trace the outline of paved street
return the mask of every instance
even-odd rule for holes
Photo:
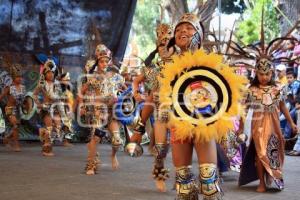
[[[23,148],[21,153],[9,152],[1,143],[0,150],[0,200],[54,200],[58,199],[65,200],[170,200],[174,199],[175,193],[172,189],[174,170],[171,173],[172,177],[168,182],[168,192],[164,193],[157,192],[150,174],[152,166],[153,158],[148,154],[146,145],[143,149],[147,151],[144,156],[136,159],[128,157],[122,152],[119,153],[120,170],[116,171],[112,171],[110,163],[110,145],[100,145],[99,149],[100,151],[102,163],[98,174],[94,176],[85,176],[84,170],[86,155],[86,148],[85,144],[75,144],[73,148],[54,147],[55,157],[49,158],[41,157],[39,143],[27,143],[22,145]],[[300,195],[300,157],[286,157],[285,170],[285,175],[286,189],[281,192],[272,191],[265,194],[260,194],[255,192],[257,182],[246,187],[238,188],[237,185],[238,174],[233,172],[224,174],[224,182],[223,186],[225,193],[224,200],[265,200],[269,199],[276,200],[298,200]],[[167,159],[168,167],[172,168],[171,161],[171,155],[169,154]],[[196,163],[194,163],[194,171],[197,172],[196,167]]]

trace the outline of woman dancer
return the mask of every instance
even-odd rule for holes
[[[12,68],[11,74],[13,81],[11,85],[4,88],[1,95],[0,96],[0,101],[5,97],[7,97],[7,102],[5,108],[5,115],[10,123],[11,127],[10,133],[4,137],[4,143],[5,143],[11,146],[13,150],[17,152],[21,151],[19,143],[19,136],[20,114],[19,110],[20,111],[26,92],[25,87],[22,83],[22,81],[21,70],[19,66],[14,66],[10,67]]]
[[[112,107],[116,99],[116,94],[111,93],[112,90],[110,81],[107,77],[106,73],[106,69],[111,61],[111,52],[105,45],[101,44],[96,47],[96,56],[97,60],[95,65],[89,70],[89,75],[87,75],[87,82],[83,84],[80,89],[80,93],[78,96],[78,106],[80,110],[81,120],[80,122],[82,126],[90,128],[90,140],[88,144],[88,162],[86,168],[86,175],[94,175],[96,171],[97,167],[97,145],[100,141],[102,137],[106,134],[103,130],[104,126],[108,126],[108,129],[112,137],[112,167],[114,170],[118,169],[119,165],[116,154],[119,148],[122,144],[118,122],[114,119],[112,111]]]

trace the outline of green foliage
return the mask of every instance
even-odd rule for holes
[[[259,40],[260,38],[261,23],[262,11],[262,7],[264,3],[264,26],[265,40],[268,42],[278,36],[280,32],[279,25],[279,20],[278,22],[276,11],[272,3],[272,0],[256,0],[254,4],[253,8],[249,8],[245,10],[244,16],[245,20],[240,22],[238,25],[238,30],[237,35],[238,37],[243,43],[248,44],[252,43]]]
[[[137,43],[137,45],[139,49],[139,56],[143,58],[146,58],[156,47],[155,43],[156,41],[156,26],[157,22],[160,18],[160,9],[159,4],[162,2],[159,0],[138,0],[133,21],[133,27],[132,27],[135,34],[133,34],[133,38]]]

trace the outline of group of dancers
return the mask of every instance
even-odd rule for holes
[[[243,134],[246,112],[252,109],[250,144],[245,153],[239,180],[239,186],[259,179],[258,192],[265,192],[273,180],[279,191],[284,188],[282,168],[284,160],[284,142],[279,123],[279,110],[283,113],[294,131],[298,131],[285,106],[285,97],[282,88],[275,83],[274,62],[290,62],[286,59],[276,60],[273,55],[280,47],[281,40],[289,40],[289,38],[277,38],[265,46],[263,35],[263,27],[260,46],[250,46],[241,47],[230,40],[225,53],[214,52],[214,48],[205,48],[207,41],[207,35],[201,22],[196,15],[188,13],[183,15],[174,27],[167,24],[159,24],[156,29],[157,37],[156,49],[146,59],[139,75],[128,85],[112,62],[112,52],[103,44],[97,45],[94,58],[88,60],[78,83],[77,96],[73,96],[69,73],[65,73],[58,69],[55,59],[47,59],[42,67],[38,86],[29,94],[22,83],[21,66],[11,67],[12,84],[3,89],[0,99],[7,98],[4,115],[11,126],[3,140],[16,151],[21,151],[18,140],[20,120],[20,110],[25,111],[35,103],[43,125],[39,129],[39,134],[42,145],[42,155],[53,156],[53,141],[59,139],[68,147],[72,138],[72,122],[76,119],[79,125],[86,128],[85,132],[88,139],[86,175],[94,175],[100,162],[96,146],[109,131],[111,138],[111,165],[114,170],[118,169],[117,151],[123,146],[130,156],[140,156],[143,150],[141,146],[142,138],[146,131],[146,124],[150,117],[154,117],[152,141],[154,141],[154,160],[152,173],[157,189],[162,192],[167,191],[166,182],[170,174],[164,163],[170,148],[175,169],[176,200],[197,200],[202,193],[204,200],[213,199],[222,199],[223,193],[220,183],[218,164],[218,148],[223,138],[234,138],[234,142],[239,144],[246,142]],[[119,96],[125,91],[129,91],[132,105],[143,104],[132,121],[125,123],[115,112]],[[235,66],[240,65],[255,70],[255,78],[248,83],[241,75],[234,73]],[[192,155],[194,148],[197,154],[199,176],[195,178],[192,168]],[[234,129],[233,117],[238,117],[238,125],[233,137],[226,135]],[[127,129],[130,124],[131,135],[122,138],[121,128]],[[253,60],[254,65],[237,61],[240,60]],[[141,84],[145,89],[141,95]]]

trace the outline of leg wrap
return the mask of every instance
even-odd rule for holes
[[[200,176],[199,174],[200,184],[200,192],[204,195],[203,199],[206,200],[221,200],[223,195],[222,191],[220,187],[219,178],[217,174],[217,170],[218,170],[216,165],[212,163],[206,163],[199,165],[199,170]]]
[[[169,147],[169,145],[167,144],[161,143],[157,143],[156,145],[155,143],[156,158],[161,159],[165,159],[167,155]]]
[[[97,169],[97,162],[94,160],[88,160],[88,162],[87,162],[85,170],[88,171],[93,171],[95,173]]]
[[[42,148],[42,152],[45,153],[51,153],[52,151],[52,145],[50,144],[43,144]]]
[[[153,178],[156,180],[161,180],[165,181],[168,177],[169,179],[169,169],[165,168],[164,167],[164,159],[166,158],[168,150],[168,145],[166,144],[160,143],[155,145],[156,156],[155,159],[153,171],[152,170]]]
[[[176,169],[176,189],[177,195],[176,200],[198,200],[198,189],[193,175],[191,171],[191,166],[185,166]]]
[[[169,110],[159,110],[158,112],[158,116],[157,116],[159,121],[163,123],[168,123],[169,119],[170,121],[170,117],[169,114],[170,116],[169,112],[170,114]]]
[[[117,150],[119,149],[119,148],[123,143],[122,139],[121,139],[119,131],[114,131],[112,134],[112,139],[111,143],[113,148]]]

